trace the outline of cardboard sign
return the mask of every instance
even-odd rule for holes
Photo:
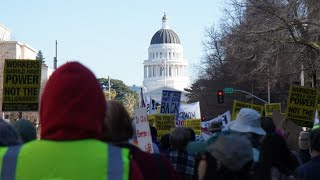
[[[176,116],[178,115],[180,106],[181,92],[182,91],[173,91],[163,90],[162,92],[162,96],[160,112],[162,114],[173,114]]]
[[[195,134],[200,136],[201,134],[201,119],[189,119],[185,120],[185,127],[186,127],[190,128],[194,130]]]
[[[315,115],[315,111],[317,107],[318,97],[318,90],[319,89],[302,87],[302,86],[291,85],[290,88],[289,94],[286,111],[286,115],[288,119],[289,119],[297,125],[299,126],[312,128],[313,126]]]
[[[274,109],[275,109],[280,112],[281,112],[281,103],[271,103],[269,104],[265,104],[265,116],[267,117],[271,117]]]
[[[138,143],[139,148],[146,152],[153,153],[153,149],[152,138],[150,130],[149,123],[147,119],[147,109],[145,108],[138,108],[140,109],[136,109],[134,115],[134,122],[136,127],[136,131]]]
[[[261,116],[263,113],[264,108],[263,106],[249,103],[242,102],[240,101],[234,100],[233,105],[232,111],[232,115],[231,120],[235,120],[236,117],[239,112],[242,108],[250,108],[256,110]]]
[[[38,111],[39,104],[39,100],[41,77],[41,62],[37,60],[18,60],[6,59],[4,65],[3,84],[3,88],[2,111]]]
[[[172,129],[176,128],[175,127],[175,116],[171,114],[156,114],[155,117],[155,121],[154,125],[157,129],[158,135],[159,140],[163,135],[167,134],[170,134]]]
[[[300,133],[302,130],[302,128],[298,126],[288,119],[286,119],[284,115],[281,114],[278,110],[274,110],[272,116],[273,121],[278,129],[281,129],[285,134],[285,139],[289,148],[290,149],[295,150],[299,150],[299,146],[298,141]]]

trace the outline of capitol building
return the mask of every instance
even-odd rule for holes
[[[187,101],[186,93],[183,89],[189,86],[188,69],[188,63],[186,59],[184,59],[183,52],[183,48],[181,44],[180,40],[178,36],[174,31],[170,29],[168,23],[168,19],[165,14],[162,19],[162,28],[155,33],[152,38],[148,50],[148,59],[143,61],[144,71],[144,81],[143,79],[144,94],[146,97],[150,97],[155,100],[160,102],[161,100],[162,90],[169,90],[182,91],[182,95],[181,99],[182,103]]]

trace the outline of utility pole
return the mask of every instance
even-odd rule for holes
[[[56,41],[55,47],[55,51],[54,64],[54,68],[56,71],[57,67],[57,39]]]
[[[108,100],[111,100],[111,89],[110,76],[108,76]]]

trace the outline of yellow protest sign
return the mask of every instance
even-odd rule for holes
[[[315,113],[316,107],[317,109],[318,95],[318,90],[319,89],[302,87],[302,86],[291,85],[290,88],[289,94],[286,111],[287,118],[289,119],[299,126],[306,127],[313,127]]]
[[[155,120],[154,125],[157,129],[158,135],[159,140],[163,135],[168,134],[170,134],[171,130],[175,128],[175,115],[173,114],[157,114],[153,116],[155,116]]]
[[[39,103],[40,86],[41,78],[41,62],[37,60],[18,60],[6,59],[4,64],[3,85],[3,90],[2,111],[38,111]]]
[[[185,122],[185,127],[192,128],[197,135],[201,135],[201,119],[186,119]]]
[[[250,108],[255,110],[262,115],[263,113],[264,108],[263,106],[249,103],[242,102],[240,101],[234,100],[233,104],[232,113],[231,119],[234,120],[235,120],[236,117],[240,110],[240,109],[245,108]]]
[[[155,126],[155,119],[156,119],[155,115],[148,115],[147,118],[149,122],[150,126]]]
[[[274,109],[275,111],[275,109],[279,112],[281,112],[281,103],[272,103],[268,104],[265,104],[265,116],[267,117],[271,117],[273,112]]]

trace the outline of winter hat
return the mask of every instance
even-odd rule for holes
[[[219,136],[217,140],[208,147],[208,151],[212,156],[223,164],[226,168],[231,170],[234,171],[238,171],[253,159],[252,154],[252,149],[250,141],[246,138],[245,137],[234,134],[229,134],[231,135],[223,135]]]
[[[104,95],[101,87],[98,81],[94,75],[89,69],[77,62],[69,62],[56,69],[47,82],[41,98],[40,113],[41,139],[55,140],[60,141],[86,139],[102,139],[102,131],[106,110],[106,104]]]
[[[0,147],[7,146],[12,146],[21,144],[21,142],[20,138],[18,134],[13,126],[6,122],[2,119],[0,119]]]
[[[27,143],[28,142],[36,139],[37,137],[37,133],[36,129],[33,124],[29,121],[24,119],[22,119],[15,121],[13,124],[13,126],[16,130],[22,139],[23,143]]]
[[[310,149],[309,148],[309,139],[310,133],[305,131],[301,131],[300,133],[299,140],[299,149],[304,150]]]
[[[223,126],[222,128],[222,122],[220,121],[216,121],[212,122],[208,128],[207,127],[208,131],[213,132],[219,131],[222,130]]]
[[[255,110],[248,108],[242,108],[238,114],[235,120],[230,123],[226,126],[230,129],[234,131],[247,133],[248,132],[249,132],[260,135],[264,135],[267,133],[261,128],[260,121],[260,114]]]

